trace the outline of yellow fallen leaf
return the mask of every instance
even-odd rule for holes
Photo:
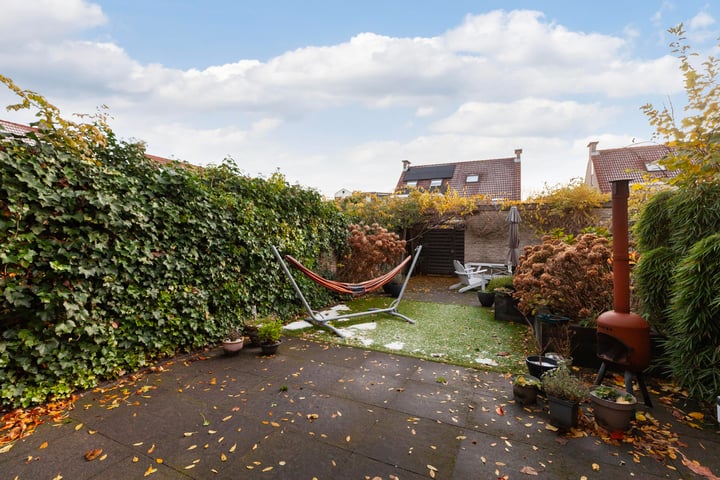
[[[150,465],[146,471],[145,470],[144,476],[146,477],[157,471],[157,469],[155,469],[151,464],[151,467]]]
[[[137,463],[139,460],[140,459],[136,456],[135,455],[132,459],[133,464],[134,463]]]
[[[195,433],[197,432],[186,432],[183,434],[185,437],[189,437],[191,436]]]
[[[269,467],[265,467],[262,471],[263,472],[267,472],[272,470],[273,468],[273,466],[267,466]]]
[[[271,426],[276,427],[280,427],[280,424],[277,422],[274,421],[270,423]]]
[[[349,443],[351,439],[350,435],[347,435],[345,440]]]
[[[155,449],[155,444],[152,444],[150,448],[147,450],[147,454],[152,454]]]
[[[593,471],[599,471],[600,469],[600,468],[599,464],[595,463],[593,463],[592,466]]]
[[[237,446],[236,442],[231,448],[230,446],[229,452],[232,453],[236,450]]]
[[[104,453],[104,454],[100,456],[99,460],[102,461],[104,461],[107,457],[108,456],[107,453]]]
[[[538,474],[538,472],[532,467],[528,466],[524,466],[520,471],[520,472],[528,475],[532,475],[537,476]]]
[[[210,385],[216,385],[217,381],[215,377],[213,377],[209,382]]]
[[[83,426],[83,423],[79,423],[79,424],[75,426],[75,431],[76,431],[80,430]]]
[[[187,470],[194,468],[197,465],[195,464],[191,464],[186,466],[183,468]]]
[[[234,416],[231,415],[229,415],[225,417],[222,420],[222,422],[225,422],[229,420]]]
[[[704,419],[704,414],[700,412],[691,412],[687,415],[696,420],[700,420],[700,421]]]
[[[227,455],[226,457],[225,453],[221,453],[221,454],[220,458],[222,462],[228,461],[227,460]]]
[[[192,450],[198,447],[196,446],[198,445],[194,444],[190,446],[186,449],[188,450]]]
[[[165,461],[161,458],[156,458],[156,463],[161,464]]]
[[[287,465],[286,464],[286,462],[282,460],[277,463],[281,466]]]
[[[47,448],[48,444],[48,442],[46,441],[42,443],[39,447],[39,449],[43,449]]]
[[[640,412],[636,412],[635,418],[639,421],[646,421],[647,419],[644,414]]]

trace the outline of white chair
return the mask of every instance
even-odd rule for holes
[[[460,281],[460,282],[448,287],[451,289],[459,289],[459,294],[476,288],[480,288],[484,289],[489,279],[485,269],[475,266],[466,266],[457,260],[454,260],[453,263],[455,267],[455,273]]]

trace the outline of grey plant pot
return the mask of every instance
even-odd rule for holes
[[[547,395],[550,417],[550,423],[554,426],[567,429],[577,427],[579,411],[579,403],[567,400]]]

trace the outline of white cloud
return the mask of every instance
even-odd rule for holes
[[[104,24],[107,20],[99,6],[82,0],[3,0],[0,10],[0,41],[4,48],[12,47],[31,40],[37,42],[45,42],[61,39],[68,35]]]

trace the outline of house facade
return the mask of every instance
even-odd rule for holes
[[[611,193],[612,180],[629,179],[631,183],[645,183],[651,179],[663,180],[676,176],[677,172],[667,170],[658,162],[673,152],[667,145],[648,145],[606,149],[597,149],[599,142],[595,141],[588,144],[589,151],[585,177],[585,183],[603,193]]]
[[[402,160],[403,167],[395,189],[399,193],[407,192],[411,188],[417,188],[444,193],[454,191],[463,196],[484,195],[493,201],[516,200],[521,200],[521,159],[522,149],[516,149],[513,157],[483,160],[478,160],[450,163],[421,165],[413,166],[409,160]]]

